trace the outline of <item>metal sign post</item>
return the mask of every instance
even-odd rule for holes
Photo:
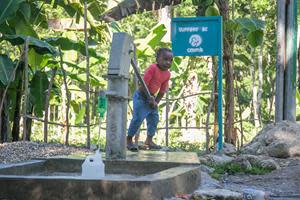
[[[217,16],[213,17],[204,17],[182,18],[172,18],[172,49],[174,56],[218,56],[218,114],[218,127],[219,125],[218,134],[218,151],[222,151],[222,129],[223,131],[222,122],[222,42],[222,16]]]

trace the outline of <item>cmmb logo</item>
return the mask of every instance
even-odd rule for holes
[[[202,40],[201,36],[197,34],[194,34],[190,36],[189,41],[190,45],[194,47],[197,47],[201,45],[202,41]]]

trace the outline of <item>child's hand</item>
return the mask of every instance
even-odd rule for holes
[[[157,102],[156,102],[154,97],[152,95],[149,102],[151,108],[157,108],[158,104],[157,106]]]

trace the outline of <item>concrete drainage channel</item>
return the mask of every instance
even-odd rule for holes
[[[186,153],[180,152],[177,157],[175,152],[154,153],[140,152],[130,156],[125,160],[104,161],[105,165],[105,177],[97,180],[85,179],[81,176],[81,168],[84,158],[54,158],[43,160],[38,160],[21,163],[2,166],[0,168],[0,199],[28,199],[32,200],[37,199],[100,199],[104,200],[119,199],[127,199],[136,200],[143,199],[152,200],[161,199],[179,194],[192,193],[199,185],[201,180],[198,157],[192,153]]]

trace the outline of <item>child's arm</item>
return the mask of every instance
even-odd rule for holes
[[[156,101],[155,97],[152,96],[149,102],[150,106],[150,107],[155,108],[159,105],[158,104]]]
[[[163,97],[166,92],[167,92],[168,88],[168,86],[169,82],[170,76],[167,80],[162,83],[160,90],[158,93],[158,94],[155,100],[157,103],[158,105],[159,103]]]

